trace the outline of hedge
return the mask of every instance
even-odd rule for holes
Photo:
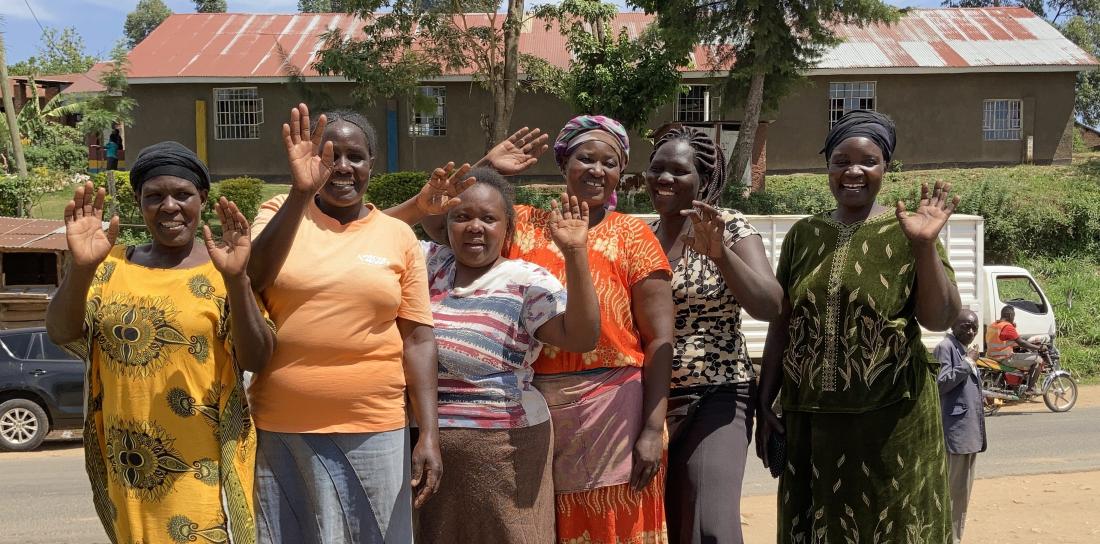
[[[380,209],[386,209],[401,203],[418,194],[429,178],[429,174],[424,172],[410,171],[379,174],[370,179],[365,196],[365,200],[373,204]]]
[[[208,198],[211,210],[214,203],[222,196],[235,203],[241,211],[250,222],[254,219],[263,198],[263,189],[265,182],[260,179],[249,177],[240,177],[225,179],[213,185]]]

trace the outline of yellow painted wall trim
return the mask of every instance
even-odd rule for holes
[[[209,166],[207,155],[207,131],[206,100],[196,100],[195,105],[195,151],[201,161]]]

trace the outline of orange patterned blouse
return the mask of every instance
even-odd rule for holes
[[[631,286],[655,272],[661,271],[671,275],[671,269],[659,242],[646,223],[635,217],[610,211],[601,223],[588,232],[588,259],[594,285],[600,305],[601,333],[595,350],[582,354],[565,352],[546,344],[534,366],[536,373],[549,374],[581,371],[605,367],[642,366],[644,359],[639,333],[633,317]],[[516,209],[514,240],[507,257],[522,259],[544,267],[565,284],[565,265],[562,255],[551,239],[547,225],[550,212],[520,204]]]

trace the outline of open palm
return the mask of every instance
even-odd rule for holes
[[[103,230],[102,222],[106,192],[102,187],[97,190],[90,181],[75,188],[73,199],[67,203],[64,212],[64,219],[66,230],[66,238],[73,265],[77,267],[96,267],[106,258],[117,239],[119,228],[119,219],[117,215],[112,217],[107,232]]]
[[[589,208],[586,202],[578,202],[577,196],[568,196],[563,192],[560,197],[560,202],[551,200],[551,213],[548,225],[551,237],[558,249],[564,253],[569,250],[587,250],[587,238],[589,227]]]
[[[960,200],[958,196],[950,197],[951,184],[937,181],[930,195],[928,183],[922,183],[921,190],[921,199],[917,209],[910,213],[906,210],[905,204],[899,200],[896,206],[897,217],[904,233],[911,242],[930,242],[936,240],[940,232],[956,208]]]
[[[333,165],[333,148],[331,142],[326,142],[322,148],[321,141],[327,120],[323,114],[318,120],[316,130],[312,130],[308,107],[304,104],[300,104],[290,110],[290,122],[283,124],[282,133],[292,177],[292,186],[294,190],[311,195],[316,194],[327,181],[331,173]]]
[[[448,162],[447,164],[434,170],[428,181],[417,195],[416,205],[425,215],[440,215],[445,213],[462,202],[457,196],[474,184],[477,179],[466,176],[472,167],[467,163],[456,169],[453,162]]]
[[[541,134],[540,128],[531,129],[523,127],[495,146],[489,151],[479,164],[487,165],[504,175],[512,175],[519,174],[537,163],[538,157],[548,149],[548,134]]]
[[[689,217],[691,221],[691,233],[684,236],[684,243],[697,253],[713,259],[719,258],[724,253],[724,234],[726,225],[725,221],[716,209],[711,206],[700,201],[693,201],[694,208],[689,210],[682,210],[681,214]]]
[[[221,197],[215,205],[215,210],[222,227],[222,236],[219,242],[214,241],[211,230],[208,225],[203,226],[204,240],[213,265],[223,276],[230,277],[242,276],[246,272],[251,247],[250,228],[247,220],[235,203],[228,201],[225,197]]]

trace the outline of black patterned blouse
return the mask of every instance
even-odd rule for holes
[[[673,297],[676,306],[674,356],[672,369],[671,388],[677,388],[747,382],[755,380],[756,374],[745,348],[745,341],[741,331],[741,307],[725,283],[717,264],[707,257],[684,246],[682,258],[676,259],[678,252],[675,247],[671,256],[673,271],[672,283]],[[735,210],[719,209],[726,223],[725,244],[731,248],[746,237],[760,234],[748,222],[744,215]],[[660,226],[660,218],[650,223],[654,231]]]

